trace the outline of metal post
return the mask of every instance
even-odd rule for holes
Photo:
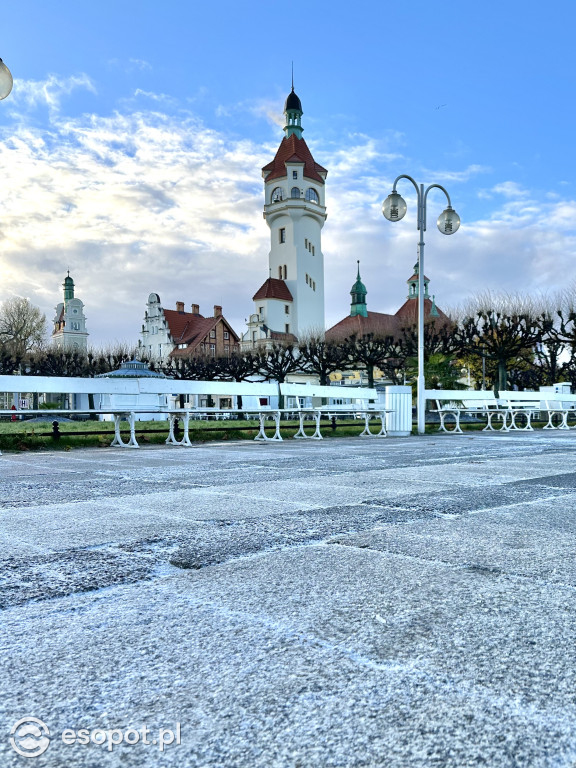
[[[423,186],[421,183],[418,198],[418,206],[419,210],[418,221],[418,227],[420,234],[418,249],[419,280],[418,285],[418,367],[417,390],[417,428],[419,434],[425,434],[425,393],[424,354],[424,248],[424,232],[426,228],[426,199]]]

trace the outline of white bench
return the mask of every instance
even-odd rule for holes
[[[575,412],[576,396],[566,394],[561,396],[555,393],[530,391],[500,391],[499,396],[499,402],[501,407],[507,410],[510,417],[509,429],[527,431],[533,431],[532,420],[537,414],[547,413],[548,420],[543,429],[569,429],[568,416]],[[524,426],[520,426],[516,420],[521,415],[525,421]],[[557,427],[554,423],[554,416],[560,416],[560,423]]]
[[[114,417],[115,433],[113,446],[139,448],[135,435],[136,415],[154,412],[166,414],[170,422],[167,443],[172,445],[193,446],[188,433],[190,419],[201,415],[228,418],[234,414],[255,415],[261,424],[256,440],[281,442],[280,425],[281,414],[298,412],[300,425],[295,437],[321,440],[320,419],[325,410],[320,407],[281,409],[266,405],[244,407],[240,409],[204,407],[179,409],[148,404],[138,407],[136,398],[140,395],[241,396],[271,402],[272,397],[293,396],[298,404],[311,398],[326,399],[336,397],[351,401],[343,408],[349,412],[365,412],[365,429],[362,435],[372,435],[368,426],[369,418],[378,414],[382,419],[382,426],[378,436],[385,436],[385,427],[382,415],[386,409],[369,409],[369,401],[378,399],[376,390],[367,388],[336,388],[323,385],[268,382],[189,381],[159,378],[106,377],[96,378],[1,375],[0,380],[0,392],[102,395],[118,395],[126,398],[122,406],[33,411],[28,409],[10,410],[0,412],[10,416],[37,413],[44,415],[59,413],[69,416],[84,414],[110,414]],[[120,423],[124,418],[130,423],[130,441],[124,443],[120,431]],[[304,431],[304,418],[309,415],[316,420],[316,429],[311,436]],[[176,419],[181,419],[184,426],[184,437],[177,440],[175,427]],[[275,421],[274,436],[266,436],[265,423],[268,418]],[[334,411],[339,406],[330,406]]]
[[[425,390],[425,399],[435,402],[436,408],[431,411],[438,413],[440,420],[439,432],[463,434],[460,424],[460,416],[463,414],[480,416],[486,418],[487,423],[483,431],[508,431],[507,420],[508,409],[500,405],[493,392],[489,391],[463,390]],[[449,417],[454,420],[454,428],[448,428],[445,421]],[[496,428],[493,424],[494,416],[501,420],[501,428]]]

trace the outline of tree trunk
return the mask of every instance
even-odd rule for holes
[[[374,365],[368,365],[367,367],[368,379],[368,387],[373,389],[374,385]]]
[[[506,365],[505,361],[498,361],[497,382],[497,386],[498,392],[507,390],[507,372]]]

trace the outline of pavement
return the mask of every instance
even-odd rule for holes
[[[492,768],[576,767],[576,434],[538,431],[533,433],[444,435],[391,439],[214,443],[185,448],[99,449],[1,455],[0,461],[0,766],[44,768],[306,768],[378,766],[401,768],[485,766]]]

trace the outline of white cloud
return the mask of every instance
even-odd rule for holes
[[[35,108],[39,106],[47,106],[51,111],[56,112],[60,109],[62,99],[77,89],[84,89],[96,94],[95,84],[87,74],[81,74],[68,77],[61,77],[51,73],[44,81],[23,80],[17,79],[8,104],[11,111],[17,113],[23,109]]]
[[[269,230],[263,220],[261,167],[271,159],[282,136],[279,131],[266,146],[247,139],[237,140],[212,129],[191,112],[171,116],[159,102],[151,110],[67,119],[57,111],[63,95],[77,87],[94,88],[90,81],[72,79],[57,92],[52,80],[23,89],[31,105],[42,99],[53,106],[48,130],[40,130],[21,120],[16,132],[0,143],[4,195],[0,229],[1,300],[11,295],[27,296],[52,318],[67,268],[76,281],[77,295],[85,302],[91,341],[137,340],[148,294],[157,291],[167,307],[179,300],[201,303],[201,311],[211,314],[213,304],[220,304],[238,332],[252,308],[251,296],[268,275]],[[406,282],[416,258],[415,201],[407,189],[409,212],[404,221],[393,225],[384,219],[379,208],[400,168],[402,137],[383,139],[349,134],[336,145],[322,144],[321,136],[309,141],[316,160],[329,169],[327,192],[328,219],[323,234],[328,326],[349,312],[349,291],[356,274],[356,258],[368,290],[368,309],[394,312],[406,298]],[[571,270],[576,252],[576,201],[557,199],[538,204],[514,182],[501,182],[490,193],[505,196],[481,221],[464,222],[458,234],[448,238],[437,232],[431,212],[426,239],[426,271],[441,308],[462,302],[463,297],[484,289],[520,291],[555,288]],[[451,181],[462,181],[486,170],[471,164],[462,171],[453,171]]]

